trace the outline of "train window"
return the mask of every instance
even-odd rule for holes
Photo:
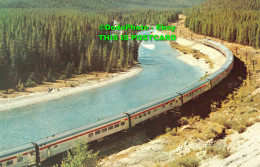
[[[142,115],[139,115],[139,118],[142,118]]]
[[[176,100],[176,103],[178,103],[178,100]]]
[[[119,127],[119,124],[117,124],[113,126],[116,128]]]
[[[95,131],[95,135],[97,135],[101,133],[100,130],[96,130],[98,131]]]
[[[146,116],[146,113],[144,113],[143,116]]]
[[[113,126],[111,126],[107,128],[109,129],[107,130],[112,130],[113,128]]]
[[[150,115],[150,111],[148,111],[148,115]]]
[[[59,146],[55,145],[54,148],[57,148]]]
[[[7,160],[7,166],[12,165],[13,164],[13,160],[9,160],[8,162]]]
[[[125,125],[125,122],[121,122],[121,126]]]
[[[107,128],[103,128],[105,129],[102,129],[102,133],[107,131]]]
[[[17,162],[19,162],[23,161],[23,157],[22,156],[17,158]]]
[[[89,132],[88,137],[92,137],[93,135],[93,133],[90,133]]]
[[[165,108],[165,105],[163,105],[163,108]]]
[[[172,105],[172,102],[169,104]]]

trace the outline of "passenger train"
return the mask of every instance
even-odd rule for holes
[[[36,142],[0,152],[0,167],[11,167],[9,166],[21,167],[35,165],[35,163],[38,167],[41,162],[50,157],[70,149],[77,144],[77,140],[85,140],[89,142],[102,139],[107,136],[120,131],[128,129],[144,121],[152,118],[160,114],[181,106],[185,103],[207,91],[214,87],[216,85],[228,75],[233,67],[234,59],[232,52],[225,47],[208,39],[207,39],[202,42],[208,46],[218,50],[226,56],[226,61],[221,68],[203,80],[191,85],[184,89],[172,94],[172,95],[129,111],[109,118],[101,121],[59,134],[51,136]]]

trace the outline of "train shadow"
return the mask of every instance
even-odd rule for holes
[[[179,111],[182,115],[177,115],[174,113],[169,112],[166,114],[162,114],[155,119],[146,121],[138,125],[127,131],[119,132],[115,134],[111,135],[100,142],[97,141],[89,143],[89,148],[94,150],[94,152],[99,151],[101,157],[109,156],[110,155],[119,152],[132,146],[139,145],[147,142],[162,134],[164,134],[167,127],[174,128],[178,126],[178,119],[183,116],[199,116],[202,118],[207,118],[212,111],[211,104],[217,104],[216,107],[221,107],[221,101],[227,98],[229,94],[232,94],[235,89],[240,87],[245,79],[247,78],[247,70],[245,64],[241,61],[238,58],[234,57],[235,59],[233,68],[229,75],[216,86],[214,88],[195,99],[192,100],[186,103],[181,107]],[[56,164],[61,164],[62,158],[66,156],[67,153],[62,153],[58,155],[50,158],[43,162],[41,166],[52,166]]]

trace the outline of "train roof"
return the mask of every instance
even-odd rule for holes
[[[171,99],[173,99],[179,97],[180,95],[176,93],[172,93],[174,94],[168,96],[164,98],[159,99],[155,101],[139,107],[131,110],[125,113],[132,114],[130,115],[137,113],[141,111],[152,107],[159,104],[170,100]]]
[[[205,79],[203,80],[202,80],[191,85],[179,91],[178,92],[178,93],[183,94],[184,94],[191,91],[192,90],[210,81],[207,80]]]
[[[4,158],[5,157],[19,153],[21,153],[34,149],[34,148],[33,144],[27,144],[25,145],[24,145],[10,149],[3,151],[0,152],[0,159]]]
[[[234,59],[233,53],[226,47],[216,42],[212,41],[209,39],[205,39],[205,41],[214,45],[220,46],[218,47],[221,49],[223,50],[221,51],[225,51],[225,55],[227,60],[229,60],[233,61]]]
[[[221,67],[221,68],[226,69],[229,67],[232,62],[231,60],[227,60]]]
[[[77,134],[79,134],[83,132],[94,128],[97,127],[104,125],[117,120],[122,119],[126,117],[126,115],[122,113],[123,114],[118,114],[112,117],[107,118],[103,120],[93,123],[77,128],[61,133],[48,137],[47,137],[44,139],[40,140],[36,142],[39,146],[45,145],[68,137],[73,136]]]
[[[122,113],[114,116],[97,122],[87,125],[77,128],[61,133],[53,135],[37,141],[34,141],[34,143],[39,144],[37,145],[42,146],[64,138],[78,134],[82,132],[93,128],[98,127],[104,124],[115,121],[116,120],[121,119],[126,117],[126,115]],[[33,149],[35,149],[34,148],[33,144],[27,144],[14,148],[10,149],[0,152],[0,158],[21,152],[27,151]]]
[[[98,127],[117,120],[122,119],[127,117],[127,115],[122,113],[123,114],[118,114],[112,117],[99,121],[98,122],[83,126],[72,130],[68,131],[55,135],[46,138],[36,142],[39,146],[45,145],[61,139],[67,138],[67,137],[76,135],[87,130],[94,129],[92,128]],[[145,109],[149,108],[153,106],[164,102],[176,97],[181,96],[177,94],[174,94],[158,100],[154,101],[156,102],[149,103],[140,107],[134,109],[127,112],[125,113],[133,114],[141,111]]]
[[[220,69],[216,71],[206,78],[206,80],[211,80],[215,78],[221,73],[225,71],[225,69],[221,68]]]
[[[226,55],[226,59],[229,61],[233,61],[234,59],[233,53],[229,50],[227,54]]]
[[[55,135],[46,138],[36,142],[39,146],[45,145],[61,139],[67,138],[67,137],[76,135],[87,130],[89,130],[99,126],[104,125],[110,122],[112,122],[116,120],[122,119],[127,117],[127,115],[122,113],[123,114],[118,114],[112,117],[99,121],[98,122],[83,126],[72,130],[68,131]],[[164,102],[176,97],[181,96],[177,94],[174,94],[158,100],[156,100],[156,101],[142,106],[134,109],[127,112],[125,113],[133,114],[141,111],[145,109]]]

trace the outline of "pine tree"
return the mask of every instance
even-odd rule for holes
[[[6,31],[7,33],[6,28],[6,24],[4,23],[3,27],[4,27],[1,35],[2,37],[0,48],[0,89],[1,89],[5,88],[8,84],[7,82],[8,78],[9,68],[9,63],[10,59],[8,54],[7,53],[7,40]]]
[[[114,51],[114,47],[112,47],[112,49],[110,53],[109,60],[107,66],[107,70],[105,71],[110,72],[111,72],[111,71],[113,67],[112,68],[113,64],[112,66],[114,60],[113,59],[114,55],[113,57]]]
[[[80,74],[84,73],[85,72],[84,65],[84,58],[83,54],[82,54],[79,67],[78,72]]]
[[[256,47],[259,48],[260,48],[260,28],[259,26],[257,30],[256,41]]]
[[[248,45],[249,44],[248,31],[248,26],[244,26],[246,27],[243,27],[242,34],[242,39],[241,43],[245,45]]]
[[[40,51],[39,46],[40,48],[38,38],[38,32],[36,28],[35,29],[32,36],[33,41],[32,50],[32,63],[35,65],[33,70],[37,73],[38,73],[38,69],[40,65],[39,66],[40,60],[40,56],[39,49]]]
[[[83,166],[94,167],[98,165],[98,158],[99,160],[98,154],[100,153],[93,153],[93,150],[89,150],[87,145],[84,140],[80,141],[79,142],[76,147],[72,148],[71,152],[68,152],[68,156],[62,162],[61,166],[64,167],[78,167]]]
[[[67,78],[71,77],[72,73],[71,75],[71,63],[69,61],[66,67],[66,74],[65,72],[66,78]]]
[[[103,55],[102,59],[103,65],[102,64],[104,70],[105,69],[106,69],[108,61],[109,57],[108,59],[107,49],[107,45],[106,44],[103,48]]]
[[[132,54],[134,61],[139,61],[137,60],[138,58],[138,51],[139,45],[137,40],[134,40],[134,44],[132,52],[133,52],[133,56]]]
[[[256,33],[257,29],[257,25],[255,24],[251,29],[250,33],[249,34],[249,45],[255,47],[256,47],[256,37],[257,33],[256,35],[257,31]]]
[[[98,64],[97,62],[98,65],[98,69],[99,71],[103,71],[103,61],[102,57],[103,59],[103,54],[101,46],[100,46],[98,50]]]
[[[233,35],[232,28],[230,26],[227,28],[226,39],[227,41],[231,42],[233,38],[232,35]]]
[[[31,74],[28,78],[26,83],[26,87],[31,87],[36,86],[36,84],[33,80]]]
[[[125,66],[125,55],[124,50],[122,47],[120,50],[120,67],[122,70]]]
[[[93,69],[94,64],[95,60],[94,56],[98,55],[97,54],[97,45],[95,41],[95,39],[93,39],[91,44],[90,47],[89,53],[88,56],[88,66],[90,71],[94,70]]]
[[[46,78],[46,81],[51,82],[53,82],[54,81],[52,71],[52,69],[50,68]]]

